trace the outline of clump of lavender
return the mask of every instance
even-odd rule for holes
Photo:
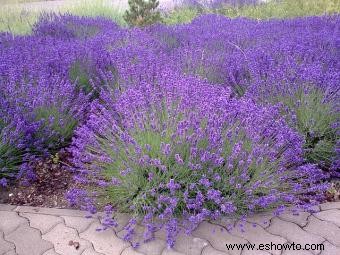
[[[4,158],[1,163],[3,169],[12,169],[11,172],[20,171],[20,177],[34,176],[29,166],[36,158],[49,155],[56,152],[61,148],[67,145],[73,135],[73,131],[80,121],[84,118],[88,104],[88,97],[76,91],[74,84],[68,82],[57,77],[42,77],[24,81],[18,81],[15,79],[5,79],[0,81],[0,104],[2,107],[2,112],[0,118],[2,120],[1,139],[1,150],[4,150]],[[16,177],[11,173],[11,177]]]
[[[306,161],[317,164],[327,171],[339,158],[336,145],[339,140],[338,130],[339,122],[339,96],[338,85],[339,75],[338,61],[336,56],[337,40],[336,35],[340,16],[299,18],[291,20],[274,20],[259,23],[253,20],[241,18],[234,20],[217,15],[206,15],[196,19],[189,25],[178,27],[169,32],[175,33],[180,46],[172,50],[173,57],[180,63],[184,74],[193,75],[217,85],[232,87],[235,97],[249,97],[255,99],[257,103],[267,105],[279,104],[283,105],[283,113],[290,125],[304,137],[304,153]]]
[[[21,164],[23,160],[24,152],[22,146],[21,148],[23,140],[19,130],[20,130],[20,121],[17,122],[17,127],[12,126],[7,124],[4,120],[0,118],[0,186],[7,186],[9,179],[14,178],[19,169]]]
[[[281,211],[287,203],[305,209],[322,199],[322,192],[328,187],[320,182],[324,176],[320,170],[313,165],[302,165],[302,141],[298,134],[289,128],[281,117],[278,109],[271,107],[259,107],[249,100],[240,100],[230,99],[230,90],[212,86],[191,78],[181,78],[171,83],[167,82],[159,86],[151,86],[146,83],[126,90],[115,102],[109,101],[103,106],[94,101],[88,122],[77,130],[71,149],[74,157],[73,163],[78,171],[77,180],[89,187],[88,193],[77,191],[68,195],[73,202],[92,209],[96,203],[94,198],[103,195],[109,198],[109,203],[116,207],[118,211],[134,213],[135,217],[144,215],[142,223],[146,226],[144,236],[148,241],[157,229],[164,228],[167,233],[167,243],[173,247],[178,231],[178,225],[182,222],[188,234],[203,220],[216,219],[224,215],[241,217],[258,211],[276,208]],[[126,228],[125,240],[132,240],[135,226],[135,219]],[[97,186],[96,193],[90,192],[93,186]]]
[[[40,36],[48,37],[52,37],[58,39],[64,40],[81,39],[87,39],[96,35],[103,32],[103,30],[111,30],[118,29],[118,25],[111,21],[111,20],[99,17],[95,18],[86,18],[72,15],[68,14],[60,15],[52,13],[43,13],[38,22],[34,25],[33,30],[33,34]]]

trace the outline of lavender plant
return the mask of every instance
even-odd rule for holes
[[[285,124],[277,109],[271,107],[263,108],[257,106],[249,100],[230,100],[230,90],[218,88],[195,79],[182,79],[164,83],[157,87],[146,84],[125,91],[110,108],[94,103],[89,120],[86,124],[78,129],[71,150],[74,156],[74,164],[79,169],[77,180],[89,187],[87,198],[95,196],[94,200],[84,199],[84,193],[79,197],[79,190],[70,193],[69,197],[72,201],[92,210],[98,198],[109,197],[107,202],[122,212],[134,213],[135,217],[143,215],[143,223],[146,227],[144,239],[152,239],[154,232],[162,228],[166,229],[168,246],[173,246],[178,232],[179,225],[182,220],[188,234],[203,220],[216,219],[223,215],[244,216],[260,210],[275,208],[280,211],[289,203],[301,208],[307,208],[322,198],[322,192],[328,187],[320,182],[324,176],[321,171],[313,165],[302,165],[302,141],[298,135]],[[133,240],[134,224],[126,228],[125,240]],[[112,219],[107,218],[107,227],[116,224]],[[97,187],[94,194],[90,187]]]
[[[73,131],[79,121],[83,120],[88,103],[88,98],[81,94],[77,93],[73,84],[66,82],[55,77],[41,77],[33,80],[21,81],[7,79],[0,82],[0,87],[1,95],[0,99],[3,112],[4,127],[1,131],[2,139],[1,147],[4,152],[1,157],[5,157],[2,161],[2,169],[11,169],[11,177],[16,177],[14,174],[20,170],[20,177],[24,177],[30,179],[34,177],[30,164],[37,158],[48,155],[57,151],[61,148],[67,145],[73,135]]]
[[[15,140],[12,138],[10,142],[8,135],[8,131],[15,132],[14,128],[9,128],[9,126],[5,126],[5,123],[1,122],[0,123],[0,179],[0,186],[7,186],[8,180],[13,179],[18,171],[21,164],[23,160],[23,154],[24,154],[23,150],[18,148],[18,144],[21,142],[19,139]]]

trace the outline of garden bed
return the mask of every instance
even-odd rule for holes
[[[92,18],[48,13],[42,15],[34,26],[30,35],[18,36],[8,33],[0,33],[0,167],[1,201],[12,204],[66,208],[70,206],[94,213],[102,209],[106,216],[103,221],[104,228],[117,227],[114,217],[115,212],[131,213],[131,219],[125,227],[125,240],[133,242],[137,221],[146,227],[144,234],[145,241],[153,239],[155,231],[166,229],[168,246],[173,247],[180,230],[190,234],[202,221],[233,217],[245,222],[247,217],[259,212],[271,210],[277,216],[293,206],[293,211],[311,211],[319,202],[339,200],[339,186],[330,184],[339,178],[339,61],[337,57],[337,30],[340,18],[336,15],[279,20],[258,21],[245,18],[230,19],[218,14],[202,15],[186,25],[170,26],[159,24],[137,28],[121,27],[109,19],[101,17]],[[156,15],[148,20],[136,20],[138,24],[145,24],[161,17]],[[133,12],[128,19],[136,17]]]

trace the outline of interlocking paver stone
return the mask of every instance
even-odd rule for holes
[[[231,253],[227,253],[219,251],[210,246],[208,246],[204,248],[201,255],[227,255]]]
[[[117,232],[121,231],[128,223],[131,218],[132,217],[127,214],[117,213],[114,218],[118,224],[118,226],[113,228]]]
[[[3,254],[9,251],[14,250],[15,247],[13,243],[7,242],[9,241],[4,240],[4,233],[0,231],[0,254]]]
[[[3,255],[16,255],[18,254],[14,251],[16,250],[12,250],[7,252]]]
[[[243,244],[248,242],[245,239],[235,236],[227,232],[226,229],[222,229],[224,231],[221,231],[221,227],[221,226],[216,225],[206,222],[202,222],[198,227],[193,233],[194,236],[204,239],[209,241],[212,246],[216,249],[224,252],[228,252],[228,249],[226,248],[226,244]],[[242,251],[232,250],[234,251],[229,251],[230,254],[240,254],[241,252]]]
[[[83,217],[87,215],[88,215],[88,213],[84,211],[74,210],[68,209],[48,208],[37,207],[25,206],[19,206],[13,210],[22,213],[34,213],[50,215],[63,216],[74,216]]]
[[[326,240],[325,239],[319,236],[310,233],[305,231],[302,229],[297,225],[293,223],[284,221],[277,218],[273,218],[271,224],[266,230],[271,233],[276,235],[281,236],[286,239],[290,242],[294,242],[302,245],[309,244],[319,244]],[[318,253],[312,252],[316,254]]]
[[[91,246],[90,242],[86,240],[79,238],[77,231],[74,229],[66,226],[62,223],[60,223],[47,233],[42,236],[43,239],[46,240],[50,241],[54,246],[55,251],[60,254],[69,254],[71,255],[80,254],[87,248]],[[71,245],[70,246],[70,241],[79,243],[79,247],[77,250],[75,246]]]
[[[264,228],[269,226],[270,224],[270,220],[275,216],[271,213],[259,213],[261,214],[257,214],[248,218],[247,217],[247,221],[251,223],[255,223],[259,225]]]
[[[308,224],[304,229],[306,231],[316,235],[322,236],[334,245],[340,247],[340,228],[334,224],[333,223],[321,220],[313,216],[312,215],[309,219],[309,223]]]
[[[42,233],[43,234],[47,233],[50,230],[56,225],[59,223],[61,223],[64,221],[59,217],[50,215],[46,215],[27,213],[21,213],[19,215],[29,220],[29,225],[34,228],[39,229]]]
[[[164,249],[161,255],[186,255],[186,254],[176,251],[173,249],[167,247],[167,248]]]
[[[11,211],[17,207],[13,205],[1,204],[0,205],[0,211]]]
[[[338,209],[340,209],[340,202],[328,202],[330,203],[325,203],[320,205],[322,211],[323,210]]]
[[[280,219],[294,223],[295,223],[302,227],[306,226],[308,222],[308,217],[312,214],[305,212],[299,212],[298,215],[296,215],[291,212],[287,212],[279,216]]]
[[[324,242],[324,249],[321,253],[321,255],[339,255],[340,253],[340,248],[336,247],[328,242]]]
[[[96,231],[96,229],[101,227],[101,224],[97,222],[93,222],[87,230],[82,233],[80,233],[80,237],[90,241],[93,244],[95,251],[108,255],[118,255],[126,248],[131,245],[127,242],[125,242],[117,237],[112,229],[108,229],[104,231]]]
[[[17,254],[20,255],[40,255],[44,252],[54,247],[50,242],[41,239],[41,237],[40,233],[37,229],[31,228],[28,224],[24,224],[19,226],[16,230],[12,232],[8,235],[5,235],[6,240],[13,242],[15,245]]]
[[[311,251],[303,250],[283,250],[282,253],[282,255],[311,255],[314,253],[309,252]]]
[[[137,251],[131,247],[129,247],[125,249],[124,250],[121,254],[122,255],[144,255],[144,254]]]
[[[162,252],[166,247],[166,243],[164,240],[155,238],[157,239],[155,239],[146,243],[143,243],[142,239],[140,239],[140,245],[136,250],[141,253],[149,255],[160,255]]]
[[[4,211],[0,211],[0,231],[4,232],[5,234],[5,235],[13,231],[17,228],[22,224],[24,224],[28,223],[27,219],[25,219],[19,216],[16,212]]]
[[[272,253],[267,252],[269,251],[257,250],[249,250],[245,249],[244,251],[243,249],[242,255],[271,255]],[[281,254],[281,252],[278,253]]]
[[[94,222],[98,220],[94,218],[75,217],[65,216],[61,216],[61,218],[63,218],[66,226],[76,229],[79,233],[83,232]]]
[[[42,254],[43,255],[58,255],[60,254],[56,253],[54,249],[51,249],[47,251]]]
[[[182,234],[179,234],[174,247],[175,250],[178,251],[182,252],[187,255],[200,255],[204,247],[208,246],[208,242],[206,240],[196,237],[186,235],[181,233]]]
[[[139,225],[137,225],[134,230],[135,234],[132,241],[134,243],[139,243],[139,245],[136,249],[138,252],[150,255],[160,255],[167,245],[165,239],[163,238],[158,238],[156,234],[155,236],[155,240],[150,241],[145,243],[144,240],[143,236],[145,229],[145,228]],[[126,232],[127,231],[123,230],[119,232],[118,231],[117,236],[122,239],[123,239]]]
[[[314,214],[314,216],[322,220],[327,221],[333,222],[335,224],[340,227],[340,210],[332,209],[333,210],[328,210],[319,212]]]
[[[102,255],[102,254],[97,252],[92,248],[94,247],[89,247],[91,248],[88,248],[85,250],[84,251],[81,255]]]
[[[236,226],[231,232],[231,234],[236,235],[242,238],[247,240],[252,244],[258,245],[263,244],[275,243],[276,244],[282,244],[287,242],[287,240],[280,236],[271,234],[264,230],[261,226],[257,225],[253,226],[253,224],[249,223],[244,223],[244,225],[242,229],[245,231],[241,231],[240,227]],[[272,251],[273,254],[278,254],[278,255],[282,252],[278,251]]]

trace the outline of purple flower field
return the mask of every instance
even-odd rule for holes
[[[35,26],[31,35],[20,36],[4,33],[0,35],[0,185],[10,185],[16,178],[29,183],[35,180],[34,162],[63,150],[71,155],[69,170],[73,172],[75,181],[83,188],[68,190],[67,197],[71,204],[94,213],[103,207],[107,215],[103,228],[117,225],[112,216],[115,212],[128,212],[133,216],[125,229],[125,239],[135,243],[134,229],[138,221],[145,226],[144,240],[152,240],[154,231],[166,229],[168,246],[173,246],[180,231],[191,233],[200,222],[225,216],[237,217],[243,220],[255,212],[271,209],[279,215],[291,204],[297,210],[309,210],[323,200],[328,187],[327,180],[340,175],[339,143],[340,19],[339,15],[281,20],[259,21],[243,18],[232,19],[212,14],[198,17],[189,24],[172,26],[156,25],[144,28],[123,28],[103,18],[83,18],[67,15],[44,15]]]

